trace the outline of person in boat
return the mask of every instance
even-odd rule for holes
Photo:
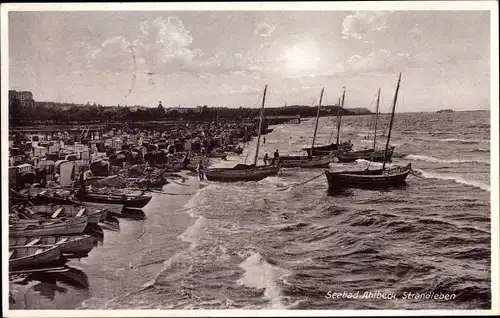
[[[263,159],[265,165],[268,165],[268,162],[270,158],[269,157],[268,153],[265,153],[265,155]]]
[[[199,178],[200,181],[204,179],[205,178],[204,173],[205,169],[203,163],[202,159],[201,161],[200,159],[197,167],[197,170]]]

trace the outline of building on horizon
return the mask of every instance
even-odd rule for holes
[[[9,90],[9,104],[10,104],[16,100],[18,100],[21,105],[27,107],[34,108],[35,104],[34,97],[33,99],[33,94],[29,91],[23,91]]]

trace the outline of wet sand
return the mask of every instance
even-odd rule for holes
[[[190,195],[171,195],[156,193],[149,193],[154,197],[143,210],[146,216],[145,220],[119,219],[120,230],[116,232],[104,229],[104,238],[102,243],[95,247],[86,258],[70,260],[67,264],[73,269],[68,273],[38,277],[30,281],[26,285],[10,284],[11,291],[16,302],[10,305],[10,309],[65,309],[86,308],[105,309],[107,301],[138,290],[145,284],[153,279],[164,267],[163,262],[182,250],[186,249],[190,245],[177,237],[195,222],[187,213],[185,206],[196,191],[200,189],[200,184],[196,177],[190,177],[184,183],[178,179],[171,183],[164,186],[162,192]]]

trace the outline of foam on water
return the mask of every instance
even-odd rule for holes
[[[444,139],[439,139],[440,142],[456,143],[463,144],[474,144],[482,142],[479,140],[466,139],[454,138],[446,138]]]
[[[421,155],[408,155],[403,158],[403,159],[424,161],[436,163],[482,163],[489,164],[489,161],[480,159],[455,159],[457,158],[451,159],[442,159],[429,156]]]
[[[180,239],[191,244],[189,248],[190,249],[194,249],[200,242],[200,233],[208,220],[204,217],[200,215],[192,226],[191,226],[184,232],[180,235],[177,237]]]
[[[284,269],[272,265],[266,262],[264,258],[258,253],[253,253],[240,264],[239,266],[245,271],[243,275],[237,282],[237,283],[251,288],[264,289],[264,297],[269,300],[269,307],[273,309],[281,309],[286,308],[282,302],[282,291],[277,281],[282,279],[285,276],[290,274],[290,272]]]
[[[337,196],[328,194],[323,169],[283,169],[282,174],[256,182],[212,183],[202,188],[178,212],[184,212],[194,218],[167,242],[160,232],[150,233],[159,251],[142,261],[148,264],[157,260],[165,264],[149,269],[161,272],[138,291],[106,303],[106,308],[239,309],[285,308],[302,309],[437,309],[485,309],[491,307],[489,265],[489,229],[489,188],[487,178],[490,166],[483,163],[464,165],[462,161],[489,161],[488,145],[459,140],[486,140],[490,130],[482,128],[467,129],[471,120],[478,121],[476,126],[489,123],[487,114],[454,113],[450,114],[398,114],[393,137],[402,146],[395,148],[402,156],[394,154],[390,166],[411,164],[420,178],[409,176],[406,187],[385,191],[353,189]],[[393,303],[367,299],[362,301],[325,300],[325,290],[386,290],[394,292],[410,290],[419,292],[430,289],[462,295],[453,301],[439,303],[430,301],[400,301]],[[260,156],[266,152],[272,154],[277,148],[282,155],[301,150],[299,140],[306,144],[314,124],[312,119],[308,124],[276,126],[260,149]],[[353,116],[343,119],[342,141],[346,141],[347,131],[358,133],[365,130],[366,118]],[[331,170],[380,169],[382,163],[359,160],[354,163],[332,163]],[[229,161],[215,160],[220,165],[234,166],[237,162],[253,161],[255,138],[241,156],[228,157]],[[188,244],[176,254],[162,257],[162,246],[180,243],[175,237]],[[331,133],[325,125],[319,125],[317,144],[327,144]],[[103,308],[106,298],[98,303],[93,299],[91,307]],[[428,140],[420,143],[413,138],[422,136]],[[404,135],[398,129],[420,133]],[[366,145],[353,139],[355,147]],[[436,116],[441,118],[434,123],[428,121]],[[169,196],[160,196],[167,205]],[[439,136],[430,139],[431,132]],[[152,276],[148,275],[139,285]],[[450,121],[442,121],[449,115]]]
[[[490,192],[490,185],[484,183],[479,181],[467,179],[462,176],[452,175],[447,175],[435,172],[431,172],[425,171],[421,169],[413,169],[417,172],[419,172],[422,177],[432,179],[450,180],[463,184],[470,186],[476,187],[486,191]]]

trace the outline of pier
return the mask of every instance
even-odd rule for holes
[[[287,124],[300,124],[301,122],[301,116],[299,115],[295,115],[293,116],[265,116],[264,120],[270,125]],[[255,119],[258,120],[257,116]]]

